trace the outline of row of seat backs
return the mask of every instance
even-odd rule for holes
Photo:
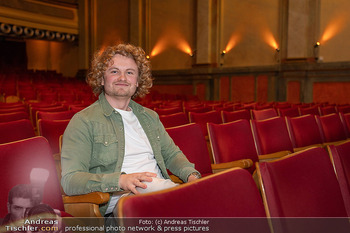
[[[336,106],[318,107],[316,106],[308,108],[300,108],[296,107],[286,108],[270,108],[259,110],[251,109],[231,110],[227,109],[213,110],[208,106],[206,107],[189,109],[185,112],[182,107],[176,107],[161,109],[163,108],[155,108],[155,110],[162,118],[166,120],[168,115],[183,113],[188,119],[187,121],[193,122],[197,122],[207,120],[218,123],[225,123],[241,119],[253,120],[262,120],[267,119],[278,116],[285,117],[285,116],[294,117],[311,114],[312,115],[326,115],[334,113],[338,113]],[[177,126],[173,125],[169,127]]]
[[[297,118],[287,118],[288,125],[290,129],[289,132],[283,118],[278,117],[262,121],[252,121],[251,125],[245,120],[241,120],[234,122],[223,124],[218,124],[208,123],[209,138],[211,143],[215,163],[220,163],[247,158],[257,161],[258,155],[262,155],[274,153],[282,151],[292,152],[293,148],[302,147],[319,144],[325,142],[314,117],[310,115]],[[0,122],[0,128],[5,132],[9,132],[0,136],[0,142],[3,143],[22,139],[35,136],[33,128],[28,120],[20,120],[4,124]],[[48,139],[52,148],[54,154],[59,153],[59,138],[63,133],[70,120],[39,120],[39,130],[40,134]],[[184,137],[188,137],[191,133],[196,131],[193,129],[188,131]],[[345,138],[334,137],[330,138],[340,140]],[[335,124],[336,120],[331,120],[330,123]],[[337,115],[329,115],[333,117]]]
[[[264,110],[258,111],[264,114],[259,117],[251,118],[248,110],[242,110],[231,112],[222,111],[222,112],[215,111],[203,112],[197,113],[199,112],[189,112],[188,116],[182,112],[175,113],[167,115],[160,115],[160,119],[166,128],[185,124],[190,123],[197,123],[201,125],[205,136],[207,135],[206,123],[210,122],[218,124],[226,123],[242,119],[259,121],[261,120],[270,119],[278,116],[275,109],[266,109]],[[348,115],[350,114],[336,113],[326,115],[322,116],[311,114],[306,115],[311,115],[320,118],[320,119],[327,118],[326,116],[333,115]],[[300,116],[286,116],[284,117],[295,118]],[[350,128],[346,130],[350,131]]]
[[[66,105],[56,103],[52,104],[44,103],[39,103],[33,103],[26,105],[22,103],[19,105],[11,105],[18,107],[3,108],[5,109],[0,108],[0,122],[6,122],[15,120],[20,119],[30,119],[35,127],[39,119],[47,119],[56,120],[69,119],[77,112],[88,106],[85,104],[64,104]]]
[[[206,177],[192,183],[186,184],[167,190],[147,194],[125,197],[119,201],[118,212],[120,217],[147,217],[260,217],[317,218],[321,217],[323,222],[330,223],[332,227],[326,229],[336,229],[340,232],[347,232],[349,228],[348,218],[350,214],[349,203],[344,200],[350,198],[348,194],[343,193],[341,187],[346,188],[350,187],[342,185],[335,172],[326,149],[314,147],[303,151],[297,152],[277,160],[257,163],[260,190],[262,191],[262,201],[252,177],[247,171],[236,168],[212,175]],[[272,227],[275,232],[286,232],[287,228],[292,226],[281,225],[278,218],[276,222],[272,219]],[[303,224],[302,229],[319,228],[321,225],[313,226]],[[335,217],[341,221],[328,221]],[[261,231],[269,230],[262,225]],[[349,157],[349,152],[342,155]],[[305,223],[312,225],[312,220]],[[306,233],[315,231],[302,231]]]
[[[207,123],[207,129],[215,163],[220,163],[245,158],[249,158],[254,161],[258,161],[258,155],[263,155],[284,152],[287,154],[308,146],[318,145],[323,146],[328,143],[335,143],[347,139],[344,127],[338,114],[332,114],[322,117],[307,115],[294,118],[286,117],[287,118],[277,117],[261,121],[251,120],[250,125],[247,120],[240,120],[233,122],[221,124]]]
[[[305,151],[299,152],[271,162],[263,162],[257,163],[258,171],[265,194],[263,198],[267,204],[267,216],[276,217],[345,217],[350,215],[345,211],[349,210],[343,202],[347,197],[343,195],[329,157],[326,151],[321,148],[312,148]],[[186,184],[172,190],[151,194],[147,194],[143,196],[135,196],[135,207],[127,206],[126,210],[133,214],[152,217],[156,216],[217,217],[261,217],[265,215],[260,196],[251,175],[246,171],[239,169],[233,169],[225,172],[209,176],[193,184]],[[63,210],[59,187],[59,183],[47,140],[42,137],[35,137],[29,139],[0,145],[0,166],[4,173],[0,179],[3,191],[0,200],[2,204],[7,202],[7,193],[14,185],[30,182],[30,174],[33,168],[43,168],[51,172],[45,187],[44,202],[59,210]],[[344,150],[337,150],[338,154],[349,157],[349,152]],[[6,213],[6,205],[1,204],[1,217]],[[162,201],[167,203],[166,213]],[[153,208],[147,208],[148,204]],[[141,207],[146,204],[146,208]],[[338,149],[339,145],[334,147]]]
[[[0,143],[6,143],[33,137],[37,136],[34,128],[30,120],[26,119],[22,119],[22,120],[0,123],[0,131],[5,133],[0,134]],[[44,120],[40,119],[38,122],[39,135],[44,137],[48,140],[52,151],[54,155],[60,152],[59,145],[59,138],[64,132],[70,120],[71,119],[63,120]]]

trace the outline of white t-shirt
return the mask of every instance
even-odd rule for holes
[[[140,172],[151,172],[156,173],[158,178],[163,178],[160,170],[154,157],[153,151],[149,141],[142,127],[134,113],[131,111],[126,111],[115,109],[121,114],[123,121],[124,125],[125,139],[125,154],[123,163],[121,171],[127,173],[127,174]]]
[[[131,111],[126,111],[118,109],[114,109],[121,114],[123,121],[124,125],[125,139],[125,154],[123,162],[121,171],[128,174],[132,173],[145,172],[152,172],[157,174],[157,178],[153,178],[153,182],[145,182],[147,185],[147,189],[137,188],[137,190],[141,193],[156,191],[168,188],[174,187],[177,185],[170,180],[165,180],[161,173],[161,171],[154,157],[153,151],[149,141],[144,131],[135,114]],[[111,197],[109,205],[107,209],[106,214],[111,213],[121,196],[122,195],[115,195]]]

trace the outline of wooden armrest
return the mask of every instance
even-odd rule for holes
[[[336,145],[334,146],[340,145],[344,143],[349,141],[350,139],[347,139],[343,140],[330,142],[326,142],[321,145],[325,148],[329,145]]]
[[[93,192],[91,193],[87,193],[89,194],[70,196],[64,195],[63,198],[63,203],[66,204],[83,203],[102,204],[106,203],[108,202],[110,197],[109,193],[99,192]]]
[[[294,154],[296,152],[298,152],[312,147],[324,147],[324,145],[322,144],[314,144],[312,145],[311,145],[303,147],[298,147],[293,149]]]
[[[184,183],[178,176],[174,175],[170,175],[171,180],[175,183],[181,184]]]
[[[252,166],[253,165],[253,161],[250,159],[244,159],[240,160],[223,163],[215,164],[211,164],[211,167],[214,173],[215,173],[219,171],[235,167],[246,168],[248,168]]]
[[[280,152],[270,153],[272,154],[259,155],[258,158],[259,156],[259,161],[267,161],[272,160],[283,157],[284,156],[293,153],[290,151],[278,151]]]

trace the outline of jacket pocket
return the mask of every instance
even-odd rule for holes
[[[101,164],[106,166],[114,164],[117,161],[118,157],[118,141],[116,135],[98,135],[94,137],[94,141],[92,151],[93,149],[93,159],[96,164]]]

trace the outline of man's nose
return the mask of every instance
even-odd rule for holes
[[[126,80],[126,76],[124,72],[121,72],[119,78],[118,76],[118,80],[122,80],[122,81]]]

